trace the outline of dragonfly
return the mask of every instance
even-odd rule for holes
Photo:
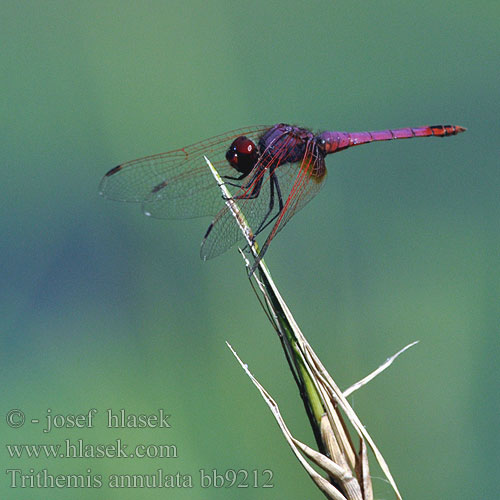
[[[219,188],[206,164],[204,157],[208,158],[234,192],[231,197],[238,205],[253,231],[254,237],[262,233],[267,234],[264,243],[260,248],[260,258],[264,255],[274,237],[287,224],[290,219],[314,197],[325,183],[327,173],[325,156],[356,146],[373,142],[424,137],[443,137],[452,136],[465,131],[464,127],[453,125],[440,125],[357,132],[326,131],[316,134],[309,129],[282,123],[271,126],[257,126],[237,129],[179,149],[134,160],[119,165],[106,172],[100,184],[99,193],[109,199],[141,204],[145,215],[160,218],[192,218],[211,215],[213,219],[202,241],[201,256],[203,260],[222,254],[244,237],[230,209],[224,202]]]

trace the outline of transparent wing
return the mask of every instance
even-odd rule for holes
[[[261,255],[264,254],[271,241],[280,230],[287,224],[289,220],[311,200],[319,191],[325,183],[327,171],[324,160],[324,156],[318,155],[317,151],[307,150],[298,172],[283,209],[279,215],[261,250]]]
[[[184,218],[214,215],[223,204],[220,191],[212,176],[203,156],[207,156],[222,175],[234,176],[238,173],[229,164],[225,158],[225,154],[233,140],[244,134],[256,143],[269,126],[257,126],[234,130],[177,150],[133,160],[111,169],[102,179],[99,190],[102,195],[113,200],[142,203],[143,211],[148,215],[160,218]]]
[[[326,170],[323,156],[312,155],[310,151],[306,150],[306,155],[301,163],[287,163],[280,165],[278,160],[283,158],[277,155],[266,164],[261,164],[261,175],[254,180],[252,184],[234,194],[234,198],[253,231],[261,229],[264,221],[264,225],[271,223],[272,228],[261,251],[262,256],[271,240],[284,226],[292,216],[317,194],[326,176]],[[225,206],[217,215],[208,230],[201,247],[201,258],[208,259],[217,256],[244,238],[229,209]],[[248,198],[248,194],[252,188],[259,180],[263,180],[258,197],[254,198]],[[275,176],[278,187],[273,184],[271,173]],[[279,203],[279,193],[283,202],[282,210]],[[293,147],[292,142],[287,145]],[[274,203],[270,202],[274,196]]]

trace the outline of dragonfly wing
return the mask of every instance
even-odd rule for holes
[[[319,190],[326,173],[323,157],[313,157],[307,149],[306,154],[308,159],[301,162],[280,164],[278,160],[283,158],[274,158],[266,164],[260,165],[261,175],[256,177],[252,184],[242,189],[234,195],[235,201],[253,232],[261,229],[262,225],[276,220],[262,249],[263,253],[276,233],[281,230],[291,217],[316,195]],[[244,237],[229,208],[226,206],[219,212],[209,228],[202,244],[201,257],[205,260],[216,256],[224,252]],[[261,184],[259,195],[255,198],[247,197],[253,185],[260,180]],[[275,178],[276,182],[273,186],[271,171]],[[279,202],[280,195],[283,203],[282,211]]]
[[[219,212],[209,227],[202,244],[201,253],[202,260],[210,259],[223,253],[238,242],[245,239],[230,209],[226,206],[219,211]],[[252,199],[234,199],[250,228],[255,231],[260,224],[268,209],[270,196],[269,183],[269,176],[266,174],[259,196]],[[277,211],[277,203],[272,211],[275,215]]]
[[[146,214],[161,218],[185,218],[216,214],[223,203],[219,189],[203,157],[207,156],[222,175],[234,176],[236,172],[225,159],[225,154],[234,138],[244,135],[256,142],[269,127],[259,126],[234,130],[184,148],[127,162],[112,169],[103,178],[100,185],[100,193],[108,199],[141,203]]]
[[[325,165],[324,156],[313,150],[314,144],[311,142],[308,147],[296,175],[288,197],[281,212],[278,217],[263,246],[260,255],[264,254],[271,241],[278,232],[287,224],[289,220],[311,200],[319,191],[325,183],[327,171]]]

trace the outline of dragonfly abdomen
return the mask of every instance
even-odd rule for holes
[[[350,147],[373,142],[400,139],[405,139],[417,137],[427,137],[432,136],[443,137],[457,134],[466,130],[466,129],[460,126],[450,125],[436,125],[432,126],[427,126],[411,128],[389,129],[366,132],[355,132],[351,133],[330,131],[324,132],[318,136],[319,142],[327,155]]]

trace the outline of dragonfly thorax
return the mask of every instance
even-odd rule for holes
[[[259,142],[259,147],[262,155],[270,158],[274,158],[274,161],[277,166],[286,163],[293,163],[302,161],[309,142],[314,139],[314,134],[306,129],[294,126],[283,124],[279,124],[274,126],[262,136]]]

